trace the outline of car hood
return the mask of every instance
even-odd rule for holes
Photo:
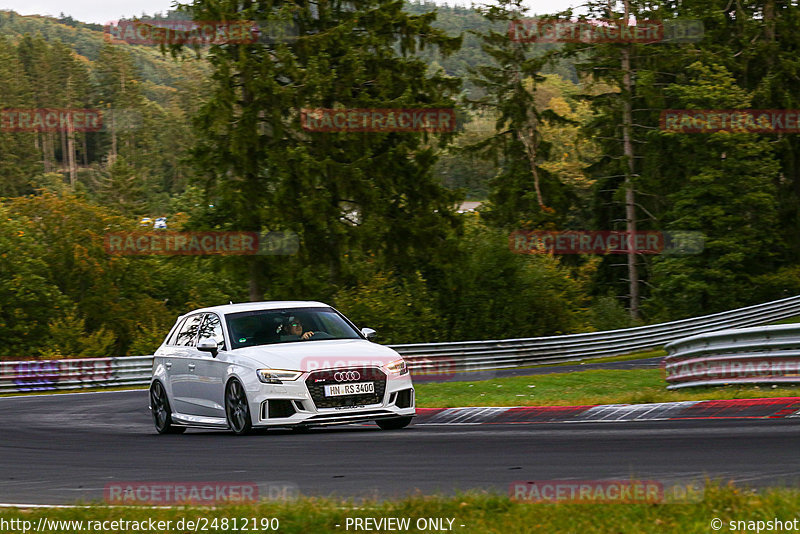
[[[304,371],[312,371],[320,369],[373,366],[383,366],[399,358],[399,354],[390,348],[360,339],[337,340],[301,341],[282,344],[266,345],[236,349],[231,353],[248,358],[259,367]]]

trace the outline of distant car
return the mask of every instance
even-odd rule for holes
[[[179,433],[190,427],[229,429],[238,434],[246,434],[257,428],[280,427],[306,428],[312,426],[374,421],[382,430],[399,429],[408,425],[415,414],[414,389],[406,362],[395,350],[370,342],[376,331],[366,328],[359,330],[337,310],[320,302],[289,301],[234,304],[198,309],[179,317],[164,342],[155,352],[150,391],[150,407],[158,433]]]
[[[160,217],[155,219],[153,226],[154,229],[166,229],[167,227],[167,218],[165,217]]]
[[[153,222],[151,218],[148,217],[144,217],[139,221],[139,225],[145,227],[150,227]]]

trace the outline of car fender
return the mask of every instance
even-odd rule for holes
[[[171,400],[172,394],[168,379],[167,380],[166,369],[163,360],[159,362],[157,357],[154,361],[154,365],[152,375],[150,382],[151,387],[155,381],[159,381],[167,393],[168,396]]]
[[[224,382],[226,389],[228,384],[235,377],[243,386],[246,392],[257,392],[261,386],[261,383],[257,377],[255,368],[251,368],[246,366],[234,364],[229,364],[226,370],[226,376]]]

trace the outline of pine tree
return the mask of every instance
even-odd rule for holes
[[[0,196],[15,196],[30,193],[29,178],[39,168],[38,154],[35,148],[33,133],[6,131],[0,128]],[[22,69],[16,49],[5,39],[0,36],[0,109],[27,109],[33,106],[33,96],[27,78],[19,75]]]
[[[118,156],[113,162],[108,164],[107,169],[92,183],[93,198],[104,206],[113,208],[119,213],[132,217],[144,215],[147,211],[147,192],[142,178],[128,163],[127,159],[123,156]]]
[[[482,51],[492,59],[492,64],[479,66],[471,70],[471,82],[484,91],[485,96],[468,101],[472,106],[496,118],[495,133],[483,141],[471,146],[471,150],[499,164],[499,171],[491,183],[489,220],[501,227],[555,228],[564,223],[574,195],[558,178],[543,167],[550,157],[550,143],[543,138],[542,129],[543,123],[562,124],[568,121],[551,110],[544,110],[536,100],[538,85],[546,79],[540,73],[550,60],[548,55],[534,53],[533,46],[528,42],[509,38],[509,25],[523,16],[526,9],[520,0],[499,0],[497,5],[484,9],[483,13],[492,24],[492,28],[480,35]]]
[[[247,230],[286,229],[299,233],[302,244],[298,257],[279,262],[260,257],[249,262],[250,297],[254,300],[284,291],[295,297],[305,294],[327,294],[350,279],[348,259],[372,255],[390,270],[412,272],[440,255],[446,233],[457,224],[451,213],[456,200],[432,176],[438,147],[448,143],[452,133],[436,138],[426,133],[379,133],[308,132],[301,127],[301,110],[309,108],[453,108],[458,81],[427,73],[427,65],[413,55],[417,50],[436,45],[447,54],[460,42],[431,27],[436,13],[414,16],[404,13],[402,2],[393,0],[337,1],[315,4],[296,2],[245,3],[242,9],[222,12],[215,3],[198,0],[189,9],[196,20],[214,19],[270,21],[275,37],[255,44],[215,45],[208,50],[216,86],[196,125],[201,141],[194,153],[200,169],[207,178],[215,208],[203,224]]]
[[[751,303],[755,276],[771,270],[780,249],[780,236],[778,232],[778,205],[775,182],[779,172],[779,165],[769,141],[758,134],[721,132],[710,134],[689,134],[660,132],[661,149],[669,153],[682,155],[671,164],[675,178],[668,183],[671,191],[666,197],[667,208],[663,214],[662,223],[665,231],[690,229],[703,234],[705,241],[702,254],[654,258],[651,282],[655,288],[649,307],[655,317],[688,317],[735,308]],[[697,62],[687,69],[690,78],[686,84],[674,84],[665,88],[665,92],[678,109],[746,109],[752,106],[752,94],[737,86],[732,74],[724,67]]]
[[[40,33],[35,36],[25,35],[18,45],[18,52],[23,71],[33,92],[34,98],[32,103],[34,108],[53,108],[58,107],[58,98],[61,87],[61,83],[53,51]],[[35,138],[36,148],[41,150],[44,172],[52,172],[57,170],[56,155],[56,132],[38,132]]]
[[[104,127],[108,132],[109,138],[108,159],[111,165],[121,152],[134,160],[135,135],[134,130],[125,128],[125,117],[137,113],[143,104],[143,98],[140,86],[139,75],[130,54],[118,46],[106,42],[101,49],[95,70],[97,78],[96,92],[98,100],[98,104],[104,113]]]

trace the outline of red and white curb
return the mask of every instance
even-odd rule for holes
[[[771,398],[694,401],[642,404],[563,406],[430,408],[417,408],[416,425],[466,425],[489,424],[552,423],[644,421],[665,420],[720,419],[764,419],[800,417],[800,397]]]

